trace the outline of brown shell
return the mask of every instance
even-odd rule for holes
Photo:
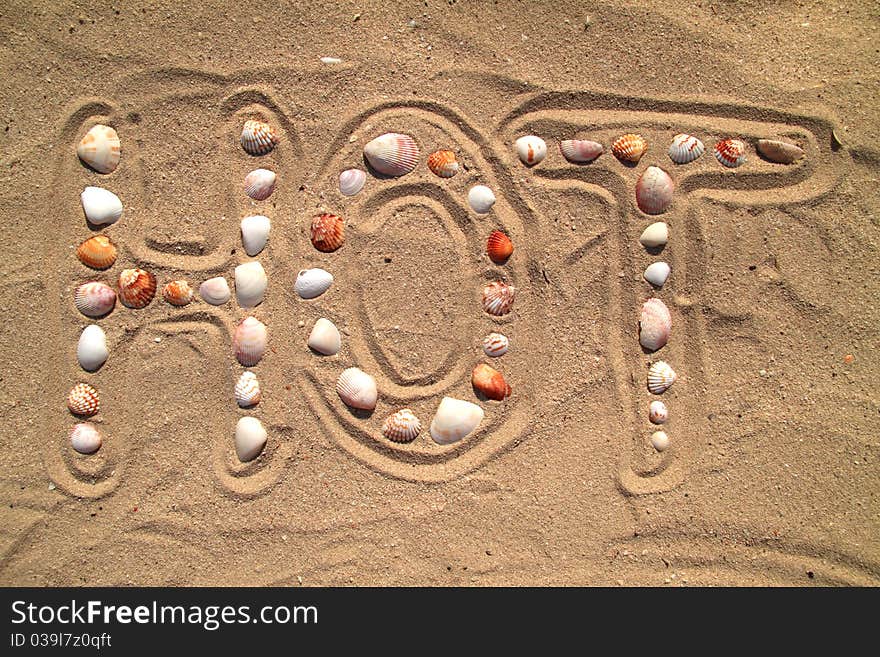
[[[82,242],[77,249],[76,253],[80,261],[85,265],[94,269],[102,270],[111,267],[115,262],[117,258],[117,248],[107,236],[103,235],[96,235]]]
[[[68,396],[67,405],[71,413],[78,416],[89,417],[95,415],[99,410],[100,405],[98,393],[96,389],[89,385],[84,383],[80,383],[72,388]]]
[[[641,135],[635,134],[626,134],[617,139],[612,145],[612,152],[621,161],[633,163],[637,163],[645,152],[648,146],[647,142]]]
[[[510,396],[512,389],[500,372],[485,364],[479,364],[473,369],[472,376],[472,384],[475,389],[491,400],[501,401]]]
[[[325,213],[314,217],[311,226],[311,242],[316,249],[322,252],[332,252],[341,247],[344,242],[344,221],[342,217],[333,214]]]
[[[487,241],[487,253],[490,259],[497,264],[504,264],[513,252],[514,248],[511,240],[506,234],[498,230],[494,230],[490,235]]]
[[[156,293],[157,283],[155,276],[151,273],[144,270],[135,268],[123,270],[119,276],[118,283],[119,297],[123,304],[130,308],[139,309],[146,307],[152,300]]]
[[[179,306],[184,306],[190,303],[193,299],[194,293],[192,288],[186,280],[177,280],[169,283],[163,287],[162,294],[165,301],[172,305]]]

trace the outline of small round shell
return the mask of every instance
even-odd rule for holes
[[[516,290],[515,286],[499,281],[495,281],[484,286],[482,294],[482,301],[483,309],[489,314],[495,316],[502,316],[510,312],[515,299]]]
[[[115,305],[117,296],[115,291],[104,283],[92,281],[82,284],[76,290],[74,300],[75,306],[82,314],[92,318],[98,318],[107,314],[112,311]]]
[[[267,199],[273,192],[275,188],[277,178],[276,173],[270,170],[260,168],[254,170],[247,174],[244,181],[244,188],[246,195],[255,200],[260,201]]]
[[[541,162],[546,157],[547,151],[546,142],[539,137],[532,135],[527,135],[517,139],[515,143],[515,148],[521,162],[527,166],[533,166]]]
[[[199,288],[199,293],[203,300],[209,304],[217,306],[225,304],[231,297],[231,291],[225,277],[214,277],[203,282]]]
[[[278,136],[274,129],[268,124],[263,122],[252,120],[247,120],[244,125],[240,138],[241,147],[249,154],[255,156],[265,155],[272,151],[279,142]]]
[[[186,280],[178,280],[168,283],[163,287],[162,294],[165,301],[170,304],[176,306],[184,306],[188,304],[193,300],[194,294],[193,289]]]
[[[741,140],[730,138],[725,138],[716,143],[713,151],[716,158],[723,166],[730,168],[735,168],[741,166],[746,160],[746,144]]]
[[[640,135],[636,134],[626,134],[617,139],[612,145],[612,152],[620,161],[634,164],[638,162],[647,149],[648,145],[646,140]]]
[[[663,431],[655,431],[651,437],[651,443],[655,450],[659,452],[665,451],[669,446],[670,441],[668,435]]]
[[[668,150],[668,156],[675,164],[684,164],[689,163],[699,158],[705,152],[705,147],[702,141],[696,137],[691,135],[682,133],[675,136]]]
[[[234,388],[234,396],[239,407],[244,408],[255,406],[261,401],[261,391],[258,379],[254,373],[250,371],[246,371],[241,374]]]
[[[98,413],[100,405],[98,393],[96,389],[89,385],[84,383],[79,383],[73,387],[69,393],[67,400],[67,406],[71,413],[78,416],[89,417]]]
[[[259,363],[267,348],[267,329],[265,325],[254,317],[248,316],[236,327],[233,338],[233,347],[236,358],[243,367],[252,367]]]
[[[586,163],[594,160],[604,153],[604,147],[600,143],[588,140],[564,140],[560,142],[560,150],[563,155],[569,162],[576,163]]]
[[[342,195],[348,197],[355,196],[362,190],[365,185],[366,179],[366,174],[363,170],[354,168],[343,171],[339,176],[339,190]]]
[[[96,235],[86,240],[80,244],[76,251],[77,256],[82,263],[87,266],[94,269],[101,270],[111,267],[115,262],[117,258],[117,248],[107,236],[103,235]]]
[[[483,339],[483,350],[486,355],[493,358],[502,356],[509,350],[509,339],[502,334],[496,333],[491,333]]]
[[[657,361],[650,366],[647,378],[647,386],[649,391],[654,394],[662,394],[676,381],[677,375],[670,365],[664,361]]]
[[[91,454],[99,450],[102,445],[103,440],[101,435],[97,428],[91,423],[85,422],[76,424],[71,431],[69,436],[72,448],[78,453],[86,455]]]
[[[395,133],[386,133],[370,141],[364,148],[364,155],[367,161],[374,170],[382,174],[395,177],[404,175],[412,171],[418,164],[420,153],[417,145],[413,138],[408,135]]]
[[[377,404],[378,393],[375,379],[358,368],[353,367],[344,370],[337,380],[336,389],[341,400],[351,408],[366,410],[373,410]]]
[[[385,437],[393,442],[402,443],[408,443],[413,441],[419,434],[421,430],[421,423],[415,414],[409,408],[404,408],[389,416],[383,423],[382,432]]]
[[[496,197],[490,188],[484,185],[476,185],[469,190],[468,197],[468,201],[471,208],[479,214],[485,214],[489,212],[496,201]]]
[[[497,264],[504,264],[512,254],[514,249],[512,242],[506,234],[498,230],[494,230],[490,235],[487,241],[487,254],[492,261]]]
[[[124,270],[119,274],[118,285],[119,297],[123,304],[130,308],[137,309],[145,308],[152,300],[156,293],[157,283],[155,275],[142,269],[134,268]]]
[[[657,166],[649,166],[640,176],[636,185],[635,192],[637,205],[642,212],[652,215],[661,214],[667,210],[673,199],[674,183],[670,176]]]
[[[324,213],[313,218],[311,225],[311,241],[314,247],[319,251],[327,253],[335,251],[341,247],[345,239],[344,219],[336,214]]]
[[[502,373],[485,364],[479,364],[472,370],[472,384],[475,390],[482,394],[489,399],[501,401],[510,396],[512,391],[511,387],[506,381]]]
[[[438,150],[431,154],[427,160],[427,164],[430,171],[441,178],[451,178],[458,172],[459,166],[454,152],[449,150]]]
[[[668,410],[666,404],[660,400],[651,401],[649,408],[649,419],[652,424],[660,425],[666,422],[668,418]]]
[[[763,157],[771,162],[783,164],[791,164],[804,157],[805,151],[797,145],[776,140],[758,139],[756,146],[757,152]]]
[[[120,140],[115,129],[109,126],[99,124],[92,127],[81,140],[76,149],[77,154],[81,161],[95,171],[105,174],[112,173],[117,167],[121,157],[121,149]]]

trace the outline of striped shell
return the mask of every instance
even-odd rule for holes
[[[699,158],[705,152],[705,147],[702,141],[696,137],[686,134],[678,134],[673,139],[668,151],[668,155],[671,160],[677,164],[684,164],[689,163]]]
[[[94,269],[102,270],[111,267],[115,262],[117,258],[117,248],[107,236],[103,235],[96,235],[86,240],[80,244],[76,251],[77,256],[83,264]]]
[[[499,357],[503,355],[508,351],[509,345],[509,339],[502,334],[496,333],[491,333],[483,339],[483,350],[486,355],[490,357]]]
[[[674,188],[674,182],[666,172],[655,166],[649,166],[640,176],[636,185],[635,192],[637,205],[642,212],[653,215],[661,214],[668,208],[672,201]]]
[[[366,180],[366,173],[360,169],[348,169],[339,174],[339,190],[342,195],[349,197],[357,195],[364,187]]]
[[[655,298],[650,298],[643,305],[639,326],[639,340],[642,347],[651,352],[659,350],[667,343],[672,325],[671,316],[667,307],[662,300]]]
[[[118,281],[118,291],[121,302],[129,308],[142,309],[150,303],[155,295],[157,287],[156,277],[151,273],[141,269],[134,268],[124,270],[120,273]]]
[[[388,176],[402,176],[412,171],[418,163],[420,154],[419,149],[413,138],[405,134],[391,133],[386,133],[370,141],[364,148],[364,155],[370,166],[378,172]]]
[[[86,422],[76,424],[71,431],[69,436],[72,448],[77,452],[81,454],[91,454],[97,451],[102,445],[103,440],[99,430],[91,423]]]
[[[267,345],[267,329],[265,325],[254,317],[248,316],[236,327],[233,337],[233,347],[236,358],[243,367],[251,367],[256,365],[264,355]]]
[[[746,145],[743,141],[736,139],[729,138],[723,139],[716,143],[713,151],[716,158],[723,166],[730,168],[736,168],[743,164],[746,160]]]
[[[459,170],[459,166],[454,152],[449,150],[438,150],[431,154],[427,160],[427,165],[430,171],[442,178],[452,178]]]
[[[647,378],[647,386],[649,391],[654,394],[661,394],[671,387],[676,380],[677,376],[675,372],[669,364],[664,361],[657,361],[650,366]]]
[[[100,405],[98,393],[96,389],[89,385],[84,383],[79,383],[72,388],[67,399],[67,406],[71,413],[78,416],[89,417],[98,413]]]
[[[482,305],[484,310],[489,314],[495,316],[502,316],[510,312],[515,299],[516,288],[501,281],[495,281],[484,286],[482,294]]]
[[[184,306],[188,304],[193,300],[194,294],[193,289],[186,280],[177,280],[169,283],[163,287],[162,294],[165,301],[170,304],[176,306]]]
[[[385,437],[393,442],[402,443],[412,442],[419,434],[421,430],[421,423],[415,414],[409,408],[404,408],[389,416],[383,423],[382,432]]]
[[[225,304],[231,297],[231,291],[225,277],[214,277],[203,282],[199,288],[199,293],[203,300],[209,304],[217,306]]]
[[[658,400],[650,402],[649,411],[649,420],[652,424],[659,425],[665,423],[668,418],[668,410],[666,404]]]
[[[647,142],[641,135],[635,134],[626,134],[617,139],[612,145],[612,152],[618,159],[624,162],[637,163],[645,152],[648,146]]]
[[[237,423],[236,428],[234,442],[237,457],[241,463],[250,461],[258,457],[263,450],[267,441],[268,435],[262,424],[257,418],[246,416],[240,418]]]
[[[604,153],[604,147],[598,142],[587,140],[564,140],[560,142],[560,151],[567,160],[574,163],[584,163],[592,161]]]
[[[498,230],[494,230],[490,235],[487,241],[487,254],[492,261],[497,264],[504,264],[513,252],[514,248],[511,240],[506,234]]]
[[[486,397],[493,400],[501,401],[510,396],[512,391],[511,387],[506,381],[502,373],[485,364],[479,364],[472,370],[472,384],[475,390],[481,393]]]
[[[249,154],[255,156],[264,155],[272,151],[279,142],[278,136],[274,129],[268,124],[263,122],[252,120],[247,120],[244,125],[240,138],[241,147]]]
[[[528,166],[533,166],[541,162],[546,157],[547,151],[546,142],[539,137],[532,135],[527,135],[517,139],[515,143],[515,148],[522,163]]]
[[[791,164],[804,157],[805,151],[796,145],[776,140],[758,139],[756,146],[756,150],[761,156],[774,163],[787,164]]]
[[[328,213],[324,213],[313,218],[311,225],[311,241],[314,247],[319,251],[327,253],[332,252],[341,247],[345,239],[344,221],[342,217]]]
[[[107,314],[114,308],[117,296],[115,291],[103,282],[88,282],[79,286],[76,290],[74,299],[74,303],[77,309],[84,315],[93,318],[101,317]]]
[[[99,124],[92,127],[81,140],[76,149],[77,154],[81,161],[95,171],[106,174],[112,173],[117,167],[121,156],[121,149],[119,137],[115,129],[108,126]]]
[[[275,188],[277,175],[273,171],[261,168],[254,170],[247,174],[244,181],[244,191],[250,198],[260,201],[267,199],[273,192]]]
[[[250,371],[246,371],[241,374],[234,388],[234,396],[238,406],[243,408],[255,406],[261,401],[261,391],[258,379],[254,373]]]
[[[365,410],[371,410],[375,408],[378,396],[376,382],[373,377],[356,367],[352,367],[343,371],[337,379],[336,390],[341,400],[350,407]]]

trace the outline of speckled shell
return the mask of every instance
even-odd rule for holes
[[[668,418],[668,410],[666,404],[660,400],[651,401],[649,408],[649,420],[652,424],[659,425],[666,422]]]
[[[98,370],[108,358],[109,354],[104,330],[95,323],[84,328],[78,341],[76,353],[78,362],[84,370],[92,372]]]
[[[516,288],[501,281],[494,281],[483,287],[482,300],[483,309],[489,314],[495,316],[502,316],[510,312],[515,299]]]
[[[362,190],[365,185],[366,179],[366,172],[360,169],[348,169],[339,174],[339,190],[342,195],[349,197],[357,195]]]
[[[233,338],[233,348],[237,361],[245,367],[251,367],[259,363],[266,350],[267,344],[267,329],[265,325],[254,317],[247,317],[236,327]]]
[[[278,136],[274,129],[268,124],[263,122],[252,120],[247,120],[244,125],[240,138],[241,147],[249,154],[255,156],[265,155],[272,151],[279,142]]]
[[[783,164],[791,164],[804,157],[805,153],[803,149],[793,144],[775,140],[759,139],[755,148],[760,155],[771,162]]]
[[[115,262],[117,258],[117,248],[107,236],[103,235],[96,235],[86,240],[80,244],[76,251],[78,259],[85,265],[94,269],[102,270],[111,267]]]
[[[299,271],[294,287],[297,294],[304,299],[311,299],[319,297],[331,287],[334,279],[331,273],[319,268],[314,268]]]
[[[626,134],[617,139],[612,145],[612,153],[621,161],[632,163],[637,163],[645,152],[648,146],[647,142],[641,135],[635,134]]]
[[[337,381],[336,390],[341,400],[350,407],[365,410],[371,410],[375,408],[377,401],[378,393],[375,379],[358,368],[353,367],[345,370],[341,373]]]
[[[401,443],[408,443],[413,441],[419,434],[421,430],[421,423],[415,414],[409,408],[404,408],[389,416],[383,423],[382,432],[384,437],[394,442]]]
[[[483,350],[486,355],[490,357],[499,357],[505,354],[509,348],[509,339],[502,334],[496,333],[491,333],[483,339]]]
[[[506,381],[502,373],[485,364],[479,364],[472,370],[472,384],[475,390],[481,393],[486,397],[493,400],[501,401],[510,396],[512,390],[510,385]]]
[[[594,160],[604,153],[604,147],[598,142],[587,140],[564,140],[560,142],[560,150],[567,161],[575,163],[586,163]]]
[[[270,170],[260,168],[254,170],[247,174],[244,181],[244,190],[247,195],[254,200],[261,201],[267,199],[273,192],[275,188],[277,178],[276,173]]]
[[[234,442],[237,457],[241,463],[248,462],[258,457],[263,450],[267,442],[268,434],[260,421],[254,417],[246,416],[240,418],[237,423],[236,428]]]
[[[79,383],[72,388],[67,399],[67,406],[71,413],[78,416],[89,417],[98,413],[100,405],[98,393],[96,389],[89,385],[84,383]]]
[[[231,292],[228,283],[224,277],[214,277],[203,282],[199,288],[199,293],[203,300],[209,304],[217,306],[225,304],[231,297]]]
[[[81,194],[81,202],[85,216],[92,225],[109,225],[115,223],[121,216],[123,212],[123,204],[117,195],[110,191],[99,187],[87,186]]]
[[[506,234],[498,230],[494,230],[489,236],[487,243],[487,254],[492,261],[497,264],[504,264],[512,254],[514,249],[512,242]]]
[[[125,269],[120,273],[118,281],[118,292],[121,302],[129,308],[138,309],[145,308],[152,300],[156,293],[157,283],[155,276],[151,273],[141,269]]]
[[[539,137],[532,135],[527,135],[517,139],[515,143],[515,148],[521,162],[528,166],[533,166],[541,162],[546,157],[547,151],[546,142]]]
[[[240,376],[234,388],[234,396],[239,407],[244,408],[255,406],[261,401],[261,391],[258,379],[254,373],[250,371],[245,371]]]
[[[112,311],[115,305],[117,296],[115,291],[103,282],[88,282],[79,286],[76,290],[74,300],[75,306],[82,314],[92,318],[96,318],[101,317]]]
[[[258,261],[249,261],[236,267],[234,271],[234,281],[236,298],[239,305],[243,308],[254,308],[263,301],[268,285],[268,278],[262,264]]]
[[[481,407],[473,403],[449,397],[443,397],[430,426],[430,433],[433,440],[437,443],[443,445],[451,444],[461,440],[477,428],[484,416],[484,412]]]
[[[413,138],[405,134],[391,133],[386,133],[374,139],[364,146],[364,156],[372,168],[384,175],[397,177],[402,176],[412,171],[418,164],[420,153],[419,149]]]
[[[454,152],[449,150],[438,150],[431,154],[427,160],[427,165],[430,171],[441,178],[452,178],[459,170],[459,166]]]
[[[746,144],[740,140],[731,138],[723,139],[716,143],[713,151],[716,158],[723,166],[730,168],[736,168],[743,164],[746,160]]]
[[[673,200],[674,182],[666,172],[655,166],[649,166],[640,176],[635,189],[636,201],[640,210],[646,214],[655,215],[665,212]]]
[[[345,238],[345,230],[343,218],[337,215],[328,213],[324,213],[313,218],[311,225],[311,241],[314,247],[319,251],[327,253],[332,252],[338,249],[343,245]]]
[[[169,283],[163,287],[162,294],[165,301],[170,304],[176,306],[184,306],[188,304],[193,300],[194,294],[193,289],[186,280],[177,280]]]
[[[92,169],[100,173],[107,174],[112,173],[117,167],[121,157],[121,147],[119,138],[115,129],[109,126],[99,124],[92,127],[81,140],[76,149],[77,154],[81,161]]]
[[[468,197],[468,201],[471,208],[479,214],[484,214],[488,213],[496,202],[496,197],[490,188],[484,185],[476,185],[469,190]]]
[[[652,352],[660,349],[667,343],[672,325],[671,316],[668,309],[661,299],[650,298],[643,305],[639,326],[639,340],[642,347]]]
[[[78,453],[87,455],[95,452],[99,450],[103,442],[102,436],[96,427],[91,423],[86,422],[76,424],[72,429],[69,436],[72,448]]]
[[[650,366],[647,378],[647,386],[649,391],[654,394],[662,394],[676,381],[677,375],[670,365],[664,361],[657,361]]]
[[[692,162],[701,156],[705,152],[705,147],[702,141],[696,137],[688,134],[678,134],[673,139],[668,151],[669,158],[676,164],[684,164]]]

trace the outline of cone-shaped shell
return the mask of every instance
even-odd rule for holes
[[[81,161],[95,171],[106,174],[112,173],[117,167],[121,156],[121,147],[119,138],[115,129],[109,126],[99,124],[92,127],[81,140],[76,149],[77,154]]]
[[[99,410],[100,405],[98,393],[96,389],[89,385],[84,383],[79,383],[72,388],[68,396],[67,405],[71,413],[78,416],[89,417],[95,415]]]
[[[487,241],[487,254],[492,261],[497,264],[504,264],[513,252],[514,248],[511,240],[506,234],[498,230],[494,230],[490,235]]]
[[[236,327],[233,338],[233,348],[237,361],[245,367],[255,366],[261,359],[266,351],[267,343],[267,329],[265,325],[254,317],[247,317]]]
[[[664,285],[670,273],[670,266],[665,262],[655,262],[647,267],[643,275],[645,280],[654,286],[659,288]]]
[[[297,294],[304,299],[312,299],[321,295],[329,289],[334,280],[332,274],[320,268],[312,268],[314,269],[301,270],[298,274],[294,287]]]
[[[225,277],[214,277],[203,282],[199,288],[199,293],[203,300],[209,304],[217,306],[225,304],[231,297],[231,291]]]
[[[261,215],[254,215],[243,218],[241,222],[241,235],[243,247],[248,256],[253,257],[260,253],[265,247],[268,240],[271,227],[271,222],[268,217]]]
[[[349,197],[357,195],[364,187],[366,180],[366,174],[363,170],[354,168],[343,171],[339,176],[339,190],[342,195]]]
[[[170,304],[176,306],[184,306],[188,304],[193,300],[194,294],[193,289],[186,280],[177,280],[169,283],[163,287],[162,294],[165,301]]]
[[[115,223],[121,216],[123,212],[123,204],[117,195],[110,191],[99,187],[87,186],[81,194],[81,202],[85,216],[90,223],[96,225],[107,225]]]
[[[244,190],[247,195],[254,200],[261,201],[267,199],[273,192],[275,188],[277,178],[276,173],[270,170],[260,168],[254,170],[247,174],[244,181]]]
[[[489,314],[495,316],[502,316],[510,312],[515,299],[516,287],[500,281],[494,281],[483,287],[482,300],[483,309]]]
[[[655,431],[651,437],[651,445],[659,452],[664,452],[669,446],[670,441],[668,435],[663,431]]]
[[[334,355],[338,353],[341,347],[341,336],[336,326],[329,320],[325,318],[319,318],[311,330],[307,343],[310,348],[324,355]]]
[[[249,154],[255,156],[264,155],[272,151],[279,140],[278,136],[274,129],[268,124],[263,122],[252,120],[247,120],[244,125],[240,138],[241,147]]]
[[[79,286],[76,290],[74,300],[75,306],[82,314],[92,318],[96,318],[101,317],[107,314],[114,308],[117,296],[115,291],[103,282],[88,282]]]
[[[491,333],[483,339],[483,350],[486,355],[490,357],[499,357],[503,355],[508,351],[509,345],[509,341],[507,337],[502,334],[496,333]]]
[[[484,214],[489,213],[496,201],[496,197],[490,188],[484,185],[476,185],[469,190],[468,197],[468,201],[471,208],[479,214]]]
[[[736,168],[743,164],[746,160],[746,144],[741,140],[730,138],[725,138],[716,143],[713,151],[716,158],[723,166],[730,168]]]
[[[588,140],[564,140],[560,142],[560,151],[567,160],[574,163],[589,163],[604,153],[604,147],[600,143]]]
[[[654,394],[661,394],[673,385],[677,377],[676,373],[669,364],[664,361],[657,361],[651,365],[648,372],[647,383],[648,390]]]
[[[481,393],[486,397],[493,400],[501,401],[510,396],[512,390],[510,385],[506,381],[502,373],[485,364],[479,364],[472,370],[472,384],[475,390]]]
[[[547,151],[547,146],[545,141],[539,137],[533,135],[529,135],[518,138],[515,143],[515,148],[518,156],[522,163],[528,166],[533,166],[541,162],[546,157]]]
[[[78,341],[76,353],[78,362],[84,370],[92,372],[98,370],[103,364],[109,356],[109,351],[107,345],[105,332],[100,326],[93,324],[84,328]]]
[[[427,160],[427,164],[430,171],[441,178],[451,178],[458,172],[459,166],[454,152],[449,150],[438,150],[431,154]]]
[[[475,430],[484,417],[484,413],[481,407],[473,403],[448,397],[444,397],[441,402],[430,425],[430,433],[433,440],[437,443],[443,445],[455,443]]]
[[[421,424],[417,416],[409,408],[404,408],[389,416],[383,423],[382,432],[385,437],[393,442],[402,443],[412,442],[419,434],[421,430]]]
[[[237,423],[236,427],[234,443],[237,456],[240,462],[248,462],[258,457],[263,450],[267,441],[268,435],[262,424],[257,418],[246,416],[240,418]]]
[[[234,388],[234,396],[239,407],[245,408],[257,405],[261,399],[261,391],[258,379],[254,373],[250,371],[246,371],[241,374]]]
[[[650,166],[640,175],[635,191],[637,204],[640,210],[647,214],[656,215],[665,212],[673,200],[674,182],[666,172],[655,166]]]
[[[328,253],[336,250],[341,247],[344,242],[345,237],[344,232],[344,221],[342,217],[329,213],[325,213],[314,217],[311,224],[310,235],[313,246],[319,251]]]
[[[660,400],[651,401],[649,408],[649,419],[651,423],[658,425],[665,423],[668,418],[668,410],[666,404]]]
[[[666,223],[662,222],[656,222],[646,227],[642,233],[639,240],[642,245],[647,248],[656,248],[664,246],[668,240],[668,227]]]
[[[81,454],[91,454],[99,450],[102,445],[103,440],[101,435],[97,428],[91,423],[86,422],[76,424],[71,431],[69,436],[72,448],[77,452]]]
[[[412,171],[418,164],[420,152],[416,142],[409,135],[394,133],[386,133],[374,139],[364,146],[364,155],[371,167],[380,173],[389,176],[402,176]]]
[[[141,269],[134,268],[124,270],[120,273],[118,281],[118,289],[119,297],[123,304],[130,308],[137,309],[145,308],[152,300],[156,293],[157,283],[155,276],[151,273]]]
[[[639,325],[639,340],[642,347],[652,352],[660,349],[667,343],[672,325],[671,316],[667,307],[660,299],[652,298],[644,302]]]
[[[260,262],[256,261],[251,261],[235,267],[234,278],[236,298],[240,306],[244,308],[254,308],[262,302],[268,285],[268,278]]]
[[[612,152],[620,161],[631,163],[637,163],[645,152],[648,146],[647,142],[641,135],[635,134],[626,134],[617,139],[612,145]]]
[[[117,248],[107,236],[103,235],[96,235],[82,242],[77,249],[76,253],[79,260],[85,265],[94,269],[102,270],[111,267],[115,262],[117,258]]]
[[[796,145],[776,140],[758,139],[756,149],[761,156],[774,163],[791,164],[804,157],[805,151]]]
[[[692,162],[701,156],[705,152],[705,147],[702,141],[696,137],[688,134],[678,134],[673,139],[668,151],[668,155],[671,160],[677,164],[684,164]]]
[[[356,367],[345,369],[337,379],[336,390],[341,400],[350,407],[365,410],[371,410],[375,408],[378,396],[376,382],[373,377]]]

